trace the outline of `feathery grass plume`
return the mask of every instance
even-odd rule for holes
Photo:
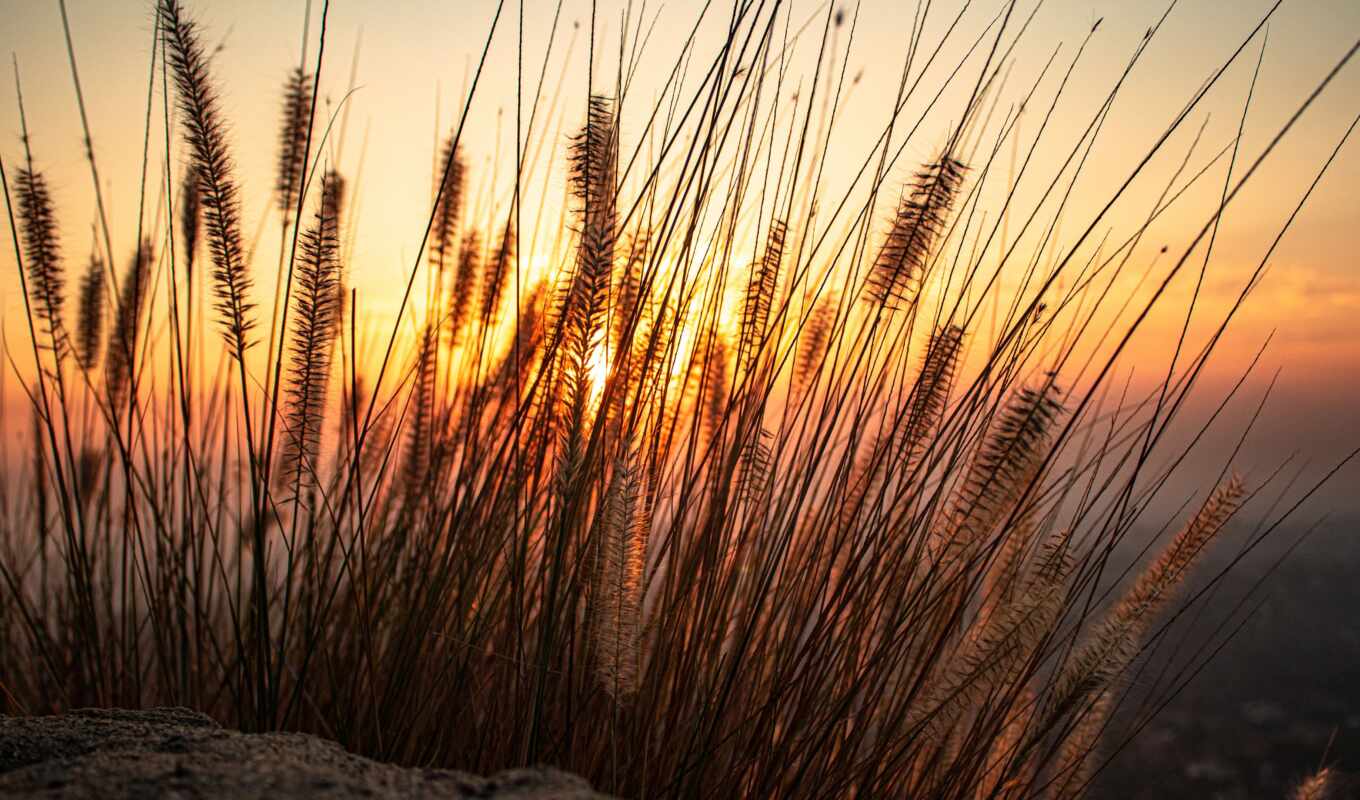
[[[1029,549],[1037,528],[1032,506],[1019,512],[1001,535],[1001,540],[996,553],[989,564],[981,565],[984,571],[981,592],[981,605],[977,613],[979,619],[986,620],[1012,599],[1013,593],[1018,590],[1017,581],[1018,573],[1023,569],[1025,556]]]
[[[245,261],[240,229],[240,205],[220,102],[210,74],[210,56],[204,50],[195,24],[186,17],[178,0],[159,0],[158,16],[164,42],[166,59],[172,71],[191,153],[193,174],[197,176],[202,217],[213,265],[212,274],[215,283],[216,303],[230,354],[242,363],[250,342],[253,303],[249,299],[252,282]]]
[[[752,502],[763,494],[768,485],[771,472],[773,468],[772,453],[769,443],[772,435],[764,426],[755,429],[751,435],[741,444],[739,458],[737,484],[737,497],[744,502]]]
[[[725,339],[719,335],[715,335],[706,362],[704,372],[705,377],[704,420],[705,431],[710,440],[719,434],[726,416],[729,397],[729,348]]]
[[[1050,794],[1055,800],[1076,800],[1084,795],[1094,774],[1096,749],[1103,734],[1115,701],[1111,687],[1107,687],[1099,690],[1091,700],[1086,702],[1072,725],[1064,733],[1058,753],[1052,765],[1054,781]]]
[[[598,270],[602,265],[612,269],[604,275],[605,287],[611,277],[617,232],[617,200],[616,193],[618,146],[618,132],[612,99],[601,95],[591,95],[588,101],[587,120],[583,129],[572,143],[570,157],[570,178],[573,194],[580,206],[582,225],[581,266]],[[593,273],[586,278],[597,278]]]
[[[630,325],[634,325],[642,302],[642,279],[649,243],[648,234],[644,231],[632,234],[626,245],[620,247],[621,252],[625,254],[616,279],[613,294],[614,304],[611,335],[615,351],[622,353],[627,347],[624,338]]]
[[[103,453],[96,447],[86,446],[81,448],[76,460],[75,481],[79,495],[88,501],[92,496],[99,479],[99,472],[103,458]]]
[[[105,301],[104,264],[102,258],[96,252],[91,254],[90,260],[80,284],[76,345],[76,353],[83,368],[89,370],[97,366],[102,339],[105,314]]]
[[[180,222],[181,238],[185,259],[185,275],[192,280],[198,249],[201,230],[201,201],[197,168],[191,165],[185,171],[180,196]]]
[[[443,186],[435,209],[431,243],[429,250],[429,262],[441,282],[448,264],[454,257],[454,250],[463,211],[465,175],[466,170],[461,151],[455,145],[455,135],[451,134],[445,145],[441,162]]]
[[[875,435],[867,439],[855,459],[847,481],[845,497],[840,505],[837,517],[839,529],[847,531],[854,529],[861,514],[869,510],[865,503],[878,501],[888,470],[888,462],[883,451],[883,441],[892,437],[885,431],[880,429]]]
[[[796,385],[800,394],[806,391],[822,365],[836,320],[838,297],[830,294],[818,301],[801,332],[797,360]]]
[[[477,298],[478,280],[481,275],[481,237],[477,231],[471,229],[463,236],[453,280],[448,283],[445,302],[446,316],[445,330],[450,347],[456,347],[469,321],[469,314]]]
[[[885,309],[907,308],[915,302],[934,245],[956,200],[966,169],[964,164],[947,154],[936,161],[925,165],[918,171],[899,205],[886,238],[875,260],[865,286],[863,297]]]
[[[1329,767],[1324,767],[1300,782],[1293,790],[1290,795],[1290,800],[1329,800],[1340,795],[1334,791],[1336,783],[1336,771]]]
[[[546,291],[545,284],[541,282],[533,287],[524,298],[518,311],[514,338],[503,354],[500,365],[495,371],[495,380],[499,387],[502,404],[508,404],[511,399],[517,399],[515,392],[524,389],[538,357],[538,353],[543,337],[543,307]]]
[[[38,406],[34,403],[31,414],[32,428],[31,444],[33,461],[32,466],[34,477],[35,511],[37,518],[38,545],[40,554],[45,554],[50,512],[47,468],[46,463],[46,449],[43,432],[43,419]]]
[[[672,367],[679,366],[674,360],[676,356],[671,345],[677,342],[676,331],[681,325],[660,301],[650,302],[640,299],[633,303],[637,309],[638,318],[629,339],[624,338],[625,331],[622,323],[615,326],[613,334],[618,345],[616,361],[626,359],[627,371],[624,382],[628,392],[638,403],[656,403],[660,392],[671,375]],[[620,302],[614,302],[613,307],[620,310],[619,314],[626,314]],[[619,288],[626,291],[626,283],[621,282]]]
[[[1244,493],[1242,480],[1235,475],[1209,495],[1201,509],[1153,563],[1144,570],[1084,646],[1077,651],[1059,676],[1050,707],[1056,714],[1067,710],[1079,714],[1063,742],[1054,765],[1055,791],[1058,797],[1077,797],[1083,795],[1095,769],[1095,752],[1114,706],[1115,682],[1136,658],[1147,627],[1166,606],[1196,559],[1236,510]]]
[[[300,68],[295,67],[291,71],[284,85],[282,112],[280,123],[275,189],[276,201],[286,220],[297,203],[301,189],[302,171],[306,155],[306,146],[310,124],[310,116],[314,90],[312,77]]]
[[[781,273],[787,228],[784,221],[776,219],[771,221],[762,258],[749,273],[740,319],[740,336],[738,344],[738,359],[743,375],[750,375],[754,372],[768,330],[770,314]]]
[[[424,492],[429,488],[424,486],[429,474],[432,452],[432,443],[435,406],[435,358],[438,345],[437,329],[433,321],[427,321],[422,330],[416,356],[415,371],[415,381],[412,389],[405,451],[402,464],[401,475],[408,492]]]
[[[915,470],[930,441],[931,437],[943,418],[961,352],[964,332],[958,325],[948,324],[933,332],[910,396],[909,411],[900,432],[898,444],[901,462],[909,473]]]
[[[596,654],[596,676],[601,687],[618,703],[636,693],[639,670],[643,584],[643,564],[646,550],[645,529],[640,523],[638,504],[640,493],[639,475],[630,449],[615,458],[611,483],[604,501],[603,530],[599,540],[600,554],[594,576],[594,621],[592,629]]]
[[[608,309],[616,236],[617,129],[612,102],[599,94],[589,96],[586,125],[570,146],[570,186],[580,214],[580,239],[574,269],[559,297],[557,322],[562,342],[560,364],[566,392],[567,420],[558,464],[559,484],[565,491],[574,480],[582,453],[582,440],[591,391],[589,365],[594,349],[598,346]]]
[[[1140,575],[1085,644],[1072,657],[1059,676],[1049,709],[1058,714],[1068,710],[1079,715],[1063,742],[1054,769],[1058,797],[1075,797],[1084,792],[1094,769],[1093,757],[1114,703],[1114,682],[1133,662],[1149,625],[1165,606],[1195,560],[1238,507],[1245,490],[1240,478],[1235,474],[1212,493],[1196,515],[1149,567]]]
[[[1019,800],[1028,796],[1038,771],[1038,757],[1033,753],[1021,753],[1019,749],[1025,744],[1030,733],[1035,713],[1037,694],[1032,686],[1026,686],[1009,705],[998,733],[988,750],[973,796],[975,800]]]
[[[507,226],[496,249],[487,265],[483,278],[481,300],[481,319],[487,327],[494,326],[498,319],[510,269],[515,259],[516,238],[513,227]]]
[[[385,409],[380,399],[370,397],[369,381],[362,374],[355,378],[353,387],[345,387],[337,433],[343,459],[353,459],[354,436],[364,437],[364,444],[361,459],[355,471],[359,481],[372,480],[368,485],[371,490],[386,478],[390,471],[380,468],[387,456],[388,445],[392,440],[395,413]],[[371,425],[366,431],[362,428],[369,411],[370,399],[374,400]]]
[[[63,316],[65,276],[55,211],[45,175],[22,167],[15,181],[24,254],[33,309],[48,340],[41,345],[51,348],[58,365],[65,357],[70,345]]]
[[[914,718],[910,720],[909,730],[922,724],[929,739],[942,743],[959,719],[990,696],[1009,687],[1020,675],[1020,669],[1031,656],[1059,617],[1067,578],[1073,567],[1068,532],[1058,532],[1045,542],[1031,571],[1024,579],[1022,589],[995,615],[978,621],[976,632],[964,639],[957,654],[942,663],[944,670],[926,686],[924,702],[915,707]]]
[[[943,418],[961,351],[963,331],[958,325],[944,325],[932,335],[906,404],[905,417],[899,416],[900,426],[895,433],[880,431],[860,458],[855,476],[851,479],[848,495],[840,516],[840,524],[843,529],[853,525],[867,500],[877,504],[885,481],[894,473],[909,478],[914,477],[919,463],[931,443],[933,434]]]
[[[126,394],[135,366],[140,328],[140,317],[149,288],[150,268],[153,258],[151,240],[144,239],[131,261],[120,283],[120,295],[115,309],[114,324],[109,334],[105,359],[105,388],[110,405],[116,414],[126,399]]]
[[[322,177],[321,205],[323,214],[334,220],[338,230],[344,212],[345,194],[347,183],[343,175],[333,168],[327,168]]]
[[[1190,522],[1176,536],[1153,563],[1146,568],[1062,669],[1050,698],[1049,707],[1053,714],[1067,713],[1088,697],[1107,688],[1129,665],[1137,655],[1142,638],[1151,622],[1169,602],[1175,589],[1184,579],[1189,567],[1237,509],[1245,491],[1241,479],[1235,474],[1210,495]]]
[[[338,326],[339,241],[335,205],[322,200],[314,222],[301,234],[294,307],[291,363],[287,393],[288,407],[287,412],[288,428],[281,457],[281,467],[276,474],[277,486],[284,491],[300,490],[312,484],[319,447],[331,367],[332,345]],[[323,177],[322,198],[329,188]]]
[[[347,271],[340,245],[342,238],[340,233],[344,211],[346,180],[336,169],[328,168],[322,176],[321,213],[325,219],[332,220],[336,231],[335,238],[337,245],[335,253],[336,265],[336,279],[334,283],[336,299],[333,315],[333,320],[338,327],[342,323],[348,298]]]
[[[559,320],[564,329],[568,355],[583,367],[597,342],[604,316],[607,311],[616,240],[617,208],[616,186],[617,166],[617,132],[612,103],[608,98],[593,94],[589,99],[587,122],[572,143],[570,151],[570,184],[580,217],[580,239],[575,266],[558,306]]]
[[[967,558],[1006,517],[1031,483],[1045,458],[1054,423],[1063,410],[1054,380],[1051,374],[1039,388],[1022,387],[1012,394],[977,451],[962,484],[955,490],[947,510],[948,539],[937,543],[937,551],[945,561]]]
[[[773,219],[770,224],[762,257],[750,270],[742,306],[736,359],[744,396],[737,427],[737,495],[739,500],[749,502],[762,494],[768,482],[768,474],[772,468],[770,447],[767,442],[771,435],[763,426],[765,395],[772,370],[769,361],[761,369],[761,354],[769,329],[769,318],[780,277],[787,229],[783,220]]]

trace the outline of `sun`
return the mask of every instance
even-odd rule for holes
[[[586,373],[589,386],[589,404],[591,408],[598,409],[609,373],[609,365],[608,348],[602,345],[593,348],[586,365]]]

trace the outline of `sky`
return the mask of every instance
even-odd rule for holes
[[[486,65],[467,118],[464,140],[482,216],[505,206],[509,192],[504,165],[514,150],[518,5],[507,1],[493,32],[493,0],[333,0],[328,9],[322,79],[323,112],[337,112],[355,69],[354,87],[324,152],[361,183],[352,280],[364,309],[376,318],[394,310],[423,234],[436,149],[457,118],[490,31]],[[1338,155],[1268,262],[1265,277],[1236,319],[1204,379],[1194,411],[1205,413],[1270,341],[1232,415],[1243,421],[1278,373],[1265,414],[1244,454],[1257,472],[1294,455],[1316,475],[1360,444],[1360,141],[1351,141]],[[1117,231],[1140,219],[1203,126],[1194,164],[1229,144],[1242,124],[1241,164],[1255,157],[1314,86],[1360,36],[1360,4],[1352,0],[1285,0],[1271,17],[1264,52],[1255,38],[1108,220]],[[1071,240],[1198,87],[1231,54],[1274,4],[1263,0],[1180,0],[1113,106],[1063,226]],[[261,229],[261,253],[272,253],[279,225],[268,208],[282,80],[299,62],[307,0],[186,0],[207,41],[221,47],[214,60],[243,184],[247,237]],[[67,7],[116,253],[130,252],[136,225],[153,14],[144,0],[68,0]],[[94,202],[58,5],[54,0],[0,0],[0,48],[18,63],[36,164],[53,184],[69,265],[77,270],[91,249]],[[1202,336],[1234,299],[1360,108],[1360,62],[1340,74],[1230,209],[1218,232],[1193,330]],[[1161,2],[1050,0],[1041,5],[1014,56],[1002,103],[1016,103],[1053,52],[1063,69],[1097,20],[1101,21],[1034,157],[1055,167],[1095,112],[1144,34],[1168,8]],[[837,32],[838,53],[849,47],[847,74],[860,76],[843,103],[828,158],[830,184],[854,172],[887,117],[911,31],[911,4],[889,0],[842,5],[847,24]],[[537,140],[545,150],[537,190],[552,198],[561,192],[560,158],[570,130],[578,124],[587,84],[590,1],[564,0],[549,59]],[[711,55],[727,18],[727,5],[652,1],[630,9],[647,34],[621,135],[627,147],[698,18],[695,63]],[[1195,283],[1192,275],[1169,288],[1166,317],[1155,317],[1133,343],[1128,369],[1149,380],[1164,366]],[[32,367],[9,234],[0,248],[0,316],[8,350],[21,375]],[[1148,234],[1176,251],[1205,223],[1224,184],[1220,168]],[[812,31],[794,41],[787,86],[811,79],[824,4],[785,3],[790,32],[812,19]],[[532,84],[543,67],[557,4],[528,0],[523,4],[524,72]],[[949,124],[951,90],[906,146],[891,174],[902,180],[939,148]],[[612,85],[624,5],[598,0],[595,85]],[[23,154],[13,80],[0,81],[0,154],[11,171]],[[1346,512],[1360,511],[1360,468],[1341,472],[1326,501]],[[978,0],[964,14],[958,41],[971,41],[1004,4]],[[962,2],[934,2],[924,38],[939,37]],[[1236,443],[1232,427],[1220,427],[1208,438],[1206,465]],[[321,6],[314,1],[308,28],[308,69],[316,58]],[[163,181],[164,145],[152,141],[149,182]],[[259,256],[260,293],[268,294],[273,256]],[[1037,111],[1022,118],[1022,135],[1032,135],[1041,120]],[[6,392],[14,392],[14,367],[7,362]],[[905,116],[922,113],[924,100],[914,100]],[[1032,1],[1019,3],[1018,19],[1035,9]],[[1250,88],[1252,101],[1244,123],[1241,110]],[[1046,78],[1045,106],[1057,73]]]

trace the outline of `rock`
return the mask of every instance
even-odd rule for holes
[[[49,717],[0,717],[0,798],[63,798],[211,800],[230,798],[322,798],[329,800],[356,798],[412,798],[430,800],[465,798],[517,800],[607,800],[580,777],[549,768],[513,769],[485,778],[452,770],[410,769],[380,763],[349,754],[333,742],[302,734],[247,734],[223,729],[207,716],[181,708],[161,708],[144,711],[85,710]]]

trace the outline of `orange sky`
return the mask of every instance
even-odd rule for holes
[[[492,0],[374,2],[334,0],[330,13],[322,96],[336,102],[344,92],[357,40],[363,42],[343,153],[327,151],[351,175],[364,160],[353,279],[362,307],[377,318],[394,308],[425,225],[434,149],[455,118],[496,7]],[[1270,262],[1267,278],[1232,327],[1203,389],[1208,404],[1272,334],[1248,407],[1277,369],[1283,370],[1270,415],[1248,456],[1262,469],[1297,449],[1318,465],[1331,463],[1360,443],[1360,206],[1360,140],[1346,146]],[[1064,221],[1063,240],[1071,240],[1203,80],[1229,54],[1272,4],[1264,0],[1180,2],[1112,110]],[[269,204],[281,81],[298,58],[305,0],[189,0],[209,42],[224,44],[215,59],[242,178],[247,239]],[[143,0],[68,0],[74,37],[117,253],[130,251],[135,227],[152,12]],[[53,182],[70,270],[76,275],[90,249],[93,198],[56,2],[1,0],[0,49],[18,57],[37,165]],[[1201,321],[1210,323],[1236,294],[1360,106],[1360,63],[1352,63],[1227,213],[1207,276]],[[1146,30],[1164,10],[1163,3],[1051,0],[1042,6],[1016,55],[1005,102],[1016,101],[1056,46],[1063,67],[1095,19],[1105,18],[1035,157],[1053,165],[1073,144]],[[1353,0],[1286,0],[1274,18],[1242,145],[1242,159],[1254,158],[1304,96],[1360,35],[1360,4]],[[829,154],[830,183],[855,170],[887,117],[910,28],[908,2],[866,0],[858,11],[848,71],[863,77],[849,94]],[[517,5],[507,2],[465,135],[475,197],[502,209],[508,197],[507,166],[513,155]],[[1259,46],[1254,46],[1226,75],[1108,221],[1120,240],[1145,212],[1205,121],[1197,164],[1234,136]],[[561,29],[549,65],[549,91],[561,80],[560,102],[537,133],[547,150],[536,184],[550,199],[561,193],[560,157],[567,132],[578,124],[586,85],[588,1],[572,0],[563,4]],[[646,5],[644,22],[656,20],[623,121],[624,148],[669,70],[701,6],[693,1]],[[1136,341],[1125,369],[1148,379],[1158,377],[1194,278],[1189,274],[1174,286],[1166,309]],[[1210,216],[1224,177],[1219,168],[1148,236],[1176,252]],[[31,366],[11,242],[6,232],[0,252],[0,313],[9,350],[23,372]],[[907,147],[893,174],[903,180],[940,145],[956,108],[947,97]],[[525,4],[525,73],[538,76],[555,4],[536,0]],[[597,77],[612,85],[622,4],[601,1]],[[11,171],[22,157],[13,85],[8,76],[0,87],[0,153]],[[268,298],[278,223],[269,218],[257,261],[257,293]],[[711,54],[728,13],[718,2],[701,28],[695,63]],[[797,42],[788,85],[812,73],[816,33]],[[959,41],[970,41],[1003,4],[990,0],[968,12]],[[1330,498],[1355,510],[1360,468],[1345,471]],[[789,3],[793,27],[824,12],[825,5]],[[928,42],[961,3],[935,2]],[[153,142],[151,181],[159,181],[164,148]],[[1021,124],[1022,137],[1039,125],[1035,112]],[[502,167],[493,182],[491,159],[497,153]],[[924,103],[914,103],[905,116],[914,119]],[[319,7],[311,27],[314,56]],[[12,399],[14,375],[4,381]]]

